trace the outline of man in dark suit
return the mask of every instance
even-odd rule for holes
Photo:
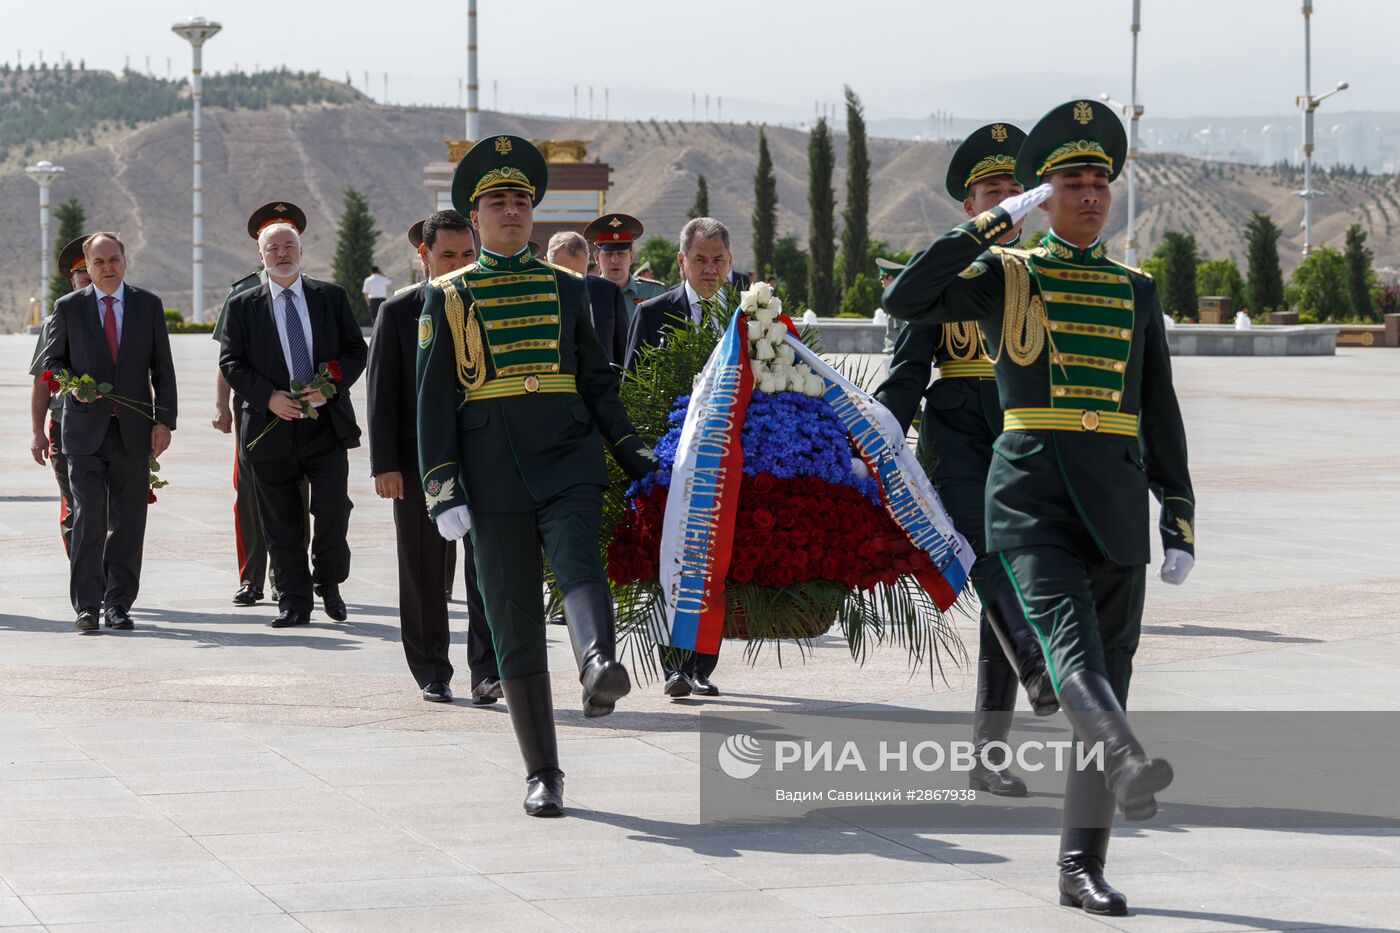
[[[591,306],[591,319],[596,333],[611,363],[620,367],[627,348],[628,316],[622,291],[617,285],[598,275],[588,274],[589,250],[587,240],[577,232],[568,231],[553,234],[547,246],[547,261],[584,276]]]
[[[634,367],[641,346],[662,346],[670,329],[711,320],[720,320],[727,309],[721,307],[716,298],[721,288],[729,284],[732,261],[729,232],[723,224],[713,218],[703,217],[690,220],[681,231],[677,260],[682,283],[662,294],[639,305],[630,329],[626,356],[628,368]],[[660,653],[662,669],[666,676],[664,691],[669,697],[678,698],[691,695],[718,696],[720,690],[708,679],[717,665],[718,653],[681,652],[662,646]]]
[[[348,496],[348,449],[359,445],[359,430],[348,391],[366,367],[367,348],[343,288],[301,275],[301,240],[294,225],[279,222],[263,228],[257,237],[269,282],[232,297],[221,346],[220,367],[239,401],[239,438],[254,475],[262,520],[279,590],[279,614],[271,625],[283,627],[308,623],[315,593],[321,596],[326,614],[335,621],[345,621],[347,609],[338,589],[349,573],[350,551],[346,536],[352,504]],[[342,376],[331,399],[308,387],[293,396],[291,382],[306,386],[327,362],[336,362]],[[309,570],[304,545],[307,521],[299,488],[304,479],[311,487],[312,566]],[[304,416],[301,403],[309,404],[318,417]]]
[[[625,359],[628,369],[635,364],[634,358],[640,347],[662,345],[668,330],[687,321],[699,323],[709,314],[723,313],[713,302],[721,288],[728,285],[732,262],[729,231],[715,218],[701,217],[690,221],[682,228],[677,263],[682,280],[679,285],[638,305],[629,330]]]
[[[178,411],[175,376],[162,300],[157,295],[125,283],[126,259],[123,245],[114,233],[96,233],[83,246],[92,285],[62,298],[55,306],[43,368],[90,376],[97,384],[111,383],[111,393],[133,401],[133,406],[99,397],[88,404],[66,395],[61,430],[62,447],[69,459],[69,481],[76,508],[70,558],[70,592],[79,632],[97,631],[100,608],[110,629],[132,629],[129,613],[139,588],[149,494],[149,459],[159,457],[169,446]]]
[[[370,345],[367,377],[370,465],[378,496],[392,500],[398,562],[401,639],[409,667],[427,701],[447,703],[454,699],[450,686],[454,670],[449,658],[450,634],[446,582],[451,583],[450,557],[455,553],[455,543],[445,540],[429,518],[418,467],[416,361],[425,282],[400,290],[380,307]],[[414,225],[408,237],[422,257],[431,279],[454,271],[476,259],[475,243],[469,222],[455,211],[446,209]],[[475,572],[474,553],[469,539],[465,539],[469,630],[467,648],[473,705],[490,705],[501,697],[500,676]]]

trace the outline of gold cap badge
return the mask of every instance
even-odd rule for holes
[[[499,136],[495,142],[495,150],[502,155],[509,154],[512,150],[512,143],[509,137],[505,136]]]
[[[1003,143],[1007,141],[1008,137],[1008,133],[1006,127],[1001,124],[994,124],[990,132],[993,140],[998,143]]]
[[[1091,105],[1088,101],[1081,101],[1075,104],[1073,111],[1073,119],[1081,125],[1086,125],[1093,121],[1093,109]]]

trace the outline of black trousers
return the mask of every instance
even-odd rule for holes
[[[244,448],[239,437],[238,419],[234,418],[235,459],[233,477],[235,496],[234,514],[236,555],[238,561],[240,586],[249,585],[261,593],[266,579],[273,594],[278,590],[275,570],[269,565],[266,537],[259,514],[257,492],[251,464],[246,459]],[[309,510],[309,486],[303,481],[301,491],[304,512]],[[307,522],[307,539],[303,543],[303,549],[309,546],[310,526]]]
[[[121,438],[117,418],[113,418],[96,453],[68,456],[69,483],[74,505],[74,519],[70,558],[70,597],[76,613],[115,607],[129,612],[138,594],[148,505],[150,450],[128,451]]]
[[[434,681],[451,682],[455,670],[448,655],[451,637],[445,580],[450,559],[455,553],[455,543],[443,539],[427,512],[419,476],[404,472],[404,498],[392,501],[396,534],[401,638],[408,666],[420,688]],[[466,582],[468,606],[468,663],[473,687],[486,677],[498,678],[496,659],[482,601],[477,585],[471,543],[466,541]]]
[[[313,606],[313,585],[342,583],[349,575],[350,555],[347,534],[350,512],[353,506],[348,495],[348,456],[329,419],[300,419],[287,422],[276,430],[293,432],[291,450],[285,458],[252,462],[262,526],[267,539],[270,562],[276,575],[280,610],[310,612]],[[308,520],[303,504],[301,488],[304,482],[310,485],[311,565],[309,569],[305,544]]]

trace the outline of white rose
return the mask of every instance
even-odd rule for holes
[[[769,308],[759,307],[755,312],[755,317],[765,328],[772,324],[775,319],[775,315]]]
[[[776,321],[767,325],[767,331],[766,335],[767,339],[775,343],[783,343],[788,332],[785,326],[781,323]]]
[[[785,342],[777,346],[776,352],[779,359],[785,364],[790,366],[794,362],[795,356],[794,350]]]
[[[777,392],[778,388],[776,382],[771,375],[765,375],[758,387],[760,391],[766,394],[773,394]]]
[[[815,374],[812,374],[805,377],[805,384],[804,388],[805,394],[816,397],[824,394],[825,388],[825,382],[823,378]]]
[[[775,316],[782,313],[782,306],[781,301],[775,297],[768,303],[768,308],[772,311]]]
[[[751,359],[751,369],[755,380],[761,379],[765,370],[764,364],[760,361],[756,359]]]
[[[752,290],[745,290],[741,296],[740,307],[743,311],[748,312],[752,311],[758,306],[759,302],[757,297]]]
[[[767,305],[774,297],[772,287],[766,282],[761,281],[755,284],[751,290],[755,294],[758,305]]]
[[[747,322],[747,337],[750,342],[756,341],[763,338],[765,327],[757,321],[751,320]]]
[[[774,358],[774,350],[771,342],[764,340],[757,340],[755,354],[759,360],[770,360]]]

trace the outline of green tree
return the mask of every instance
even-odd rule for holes
[[[1254,211],[1246,227],[1247,260],[1246,269],[1248,302],[1251,310],[1256,313],[1283,309],[1285,305],[1283,276],[1278,253],[1278,242],[1281,236],[1281,231],[1268,215]]]
[[[1196,266],[1196,288],[1198,295],[1217,296],[1229,296],[1235,311],[1243,309],[1246,304],[1244,280],[1232,259],[1205,259]]]
[[[692,219],[709,216],[708,191],[705,177],[702,173],[698,178],[696,196],[687,213],[687,218]]]
[[[1352,224],[1347,230],[1345,240],[1345,256],[1351,314],[1362,321],[1375,318],[1375,304],[1372,297],[1372,290],[1377,283],[1372,268],[1373,253],[1366,245],[1367,234],[1359,224]]]
[[[1177,231],[1167,230],[1154,253],[1154,257],[1162,261],[1162,273],[1159,283],[1159,292],[1164,310],[1172,316],[1183,319],[1194,320],[1198,318],[1196,285],[1197,245],[1193,235]]]
[[[650,261],[653,278],[668,283],[674,281],[674,271],[676,266],[677,248],[676,244],[661,235],[652,235],[643,241],[637,255],[638,266]]]
[[[344,190],[343,211],[338,230],[337,245],[333,262],[333,280],[346,290],[354,314],[363,327],[372,324],[362,290],[363,280],[370,275],[374,260],[374,251],[380,232],[375,227],[368,200],[364,195],[351,187]]]
[[[856,275],[855,280],[842,292],[841,313],[848,315],[857,315],[870,318],[881,303],[881,292],[878,279],[871,273],[861,272]]]
[[[832,138],[825,118],[820,118],[810,135],[808,149],[809,171],[808,300],[818,314],[834,316],[838,310],[833,279],[835,246],[833,177],[835,164]]]
[[[776,212],[778,199],[771,157],[764,130],[760,127],[759,138],[758,163],[754,181],[754,202],[752,218],[754,263],[755,272],[760,278],[774,269],[774,254],[776,230]]]
[[[843,287],[849,292],[855,284],[857,276],[864,274],[868,282],[871,275],[867,262],[869,234],[868,223],[870,186],[870,165],[862,103],[854,91],[847,85],[845,89],[847,137],[847,160],[846,193],[841,240],[844,263],[842,278]],[[855,311],[859,309],[849,307],[843,298],[843,311]]]
[[[56,267],[50,281],[49,292],[49,306],[72,291],[71,278],[67,269],[57,268],[57,258],[67,243],[85,233],[86,218],[85,209],[75,196],[55,207],[53,214],[58,222],[57,235],[53,245]]]
[[[1344,316],[1350,306],[1347,260],[1340,251],[1326,246],[1320,246],[1311,252],[1294,271],[1287,294],[1290,305],[1320,321],[1332,320]]]
[[[783,292],[784,310],[793,311],[808,304],[808,255],[799,246],[795,236],[786,236],[779,239],[775,245],[773,259],[773,272],[777,276],[779,287]]]

